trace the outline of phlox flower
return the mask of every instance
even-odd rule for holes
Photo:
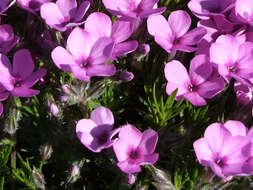
[[[114,122],[114,118],[112,113],[109,109],[102,106],[101,106],[92,111],[90,119],[83,119],[79,120],[76,126],[76,132],[77,136],[83,145],[90,150],[94,152],[101,152],[103,149],[111,147],[115,140],[111,139],[118,133],[119,129],[112,130],[113,128]]]
[[[170,62],[166,64],[164,71],[165,72],[165,76],[168,81],[166,89],[167,94],[171,95],[170,94],[178,88],[176,99],[177,101],[183,97],[192,103],[193,105],[198,106],[206,105],[205,98],[209,99],[213,97],[223,90],[225,85],[223,79],[216,76],[213,72],[212,64],[209,61],[208,57],[205,55],[196,55],[192,60],[190,66],[189,75],[186,69],[181,62],[175,60]]]
[[[228,34],[226,35],[222,35],[217,38],[216,42],[211,45],[210,50],[210,61],[216,64],[217,64],[219,73],[228,83],[232,77],[241,82],[244,82],[245,80],[253,77],[253,43],[249,42],[245,42],[245,37],[244,35],[234,36]]]
[[[13,29],[10,25],[6,24],[2,24],[4,25],[0,25],[0,52],[5,54],[9,52],[17,43],[19,41],[19,37],[14,35]]]
[[[208,19],[212,16],[219,15],[223,14],[234,7],[235,0],[190,0],[190,2],[188,4],[189,9],[191,10],[194,15],[201,19]]]
[[[113,147],[115,153],[118,160],[118,166],[123,172],[128,173],[133,173],[140,172],[141,170],[141,165],[150,164],[154,164],[158,159],[159,155],[156,153],[154,153],[158,139],[158,135],[154,130],[150,129],[146,130],[142,133],[135,127],[132,125],[128,124],[121,127],[119,134],[119,138],[114,142]]]
[[[8,98],[9,94],[8,90],[7,92],[6,90],[1,84],[0,86],[0,116],[3,112],[3,106],[2,101],[6,100]]]
[[[108,11],[117,16],[121,16],[130,18],[139,19],[147,18],[149,16],[155,14],[162,14],[166,9],[166,7],[163,7],[157,8],[157,2],[158,4],[159,0],[103,0],[103,3]]]
[[[225,123],[214,123],[208,126],[204,133],[204,137],[199,139],[194,142],[193,146],[197,157],[200,164],[211,168],[214,173],[218,176],[227,180],[231,179],[232,176],[245,175],[245,171],[243,171],[243,167],[245,163],[250,157],[252,150],[251,148],[252,144],[250,140],[247,136],[247,129],[242,123],[238,121],[234,121],[230,120]]]
[[[97,38],[106,37],[110,38],[114,41],[115,45],[112,52],[112,57],[115,58],[126,54],[132,52],[136,50],[138,46],[138,42],[134,40],[134,41],[123,42],[126,40],[130,37],[133,32],[134,28],[134,23],[131,21],[123,18],[119,18],[112,24],[110,17],[103,13],[97,12],[94,13],[90,14],[85,22],[85,30]]]
[[[57,0],[56,3],[51,2],[45,3],[41,6],[40,12],[41,16],[50,27],[60,31],[66,31],[67,28],[70,27],[82,24],[81,20],[82,20],[90,5],[90,1],[83,1],[78,7],[76,0]]]
[[[253,5],[251,0],[236,0],[235,5],[235,14],[238,19],[239,20],[252,26],[253,26]]]
[[[114,65],[104,64],[106,62],[110,60],[114,46],[114,43],[112,39],[108,37],[103,37],[98,39],[88,32],[78,27],[77,26],[70,34],[67,40],[67,50],[59,46],[52,51],[51,56],[54,62],[58,68],[67,71],[72,72],[75,78],[84,81],[90,81],[90,77],[95,76],[113,76],[116,70]]]
[[[40,69],[34,72],[34,63],[32,59],[31,53],[26,49],[21,49],[14,54],[12,66],[8,58],[8,57],[3,54],[0,54],[0,82],[7,91],[9,91],[12,96],[25,97],[31,97],[38,94],[41,91],[32,89],[30,88],[47,73],[45,69]]]
[[[191,19],[187,12],[180,10],[176,11],[173,11],[169,16],[168,21],[161,15],[157,15],[151,16],[148,18],[147,23],[148,31],[150,35],[154,36],[156,44],[157,43],[158,44],[169,53],[173,51],[180,50],[180,51],[191,52],[196,50],[197,49],[191,46],[198,44],[202,38],[206,33],[205,29],[201,27],[198,27],[188,32],[189,29],[191,24]]]
[[[253,89],[251,85],[250,87],[240,82],[235,82],[234,87],[235,92],[237,97],[237,101],[238,100],[240,104],[245,105],[247,105],[252,104],[253,94]]]
[[[35,12],[40,10],[40,8],[43,3],[47,3],[51,1],[52,0],[17,0],[18,5],[22,8],[32,13],[36,13]]]

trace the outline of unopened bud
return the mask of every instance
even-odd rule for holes
[[[38,169],[34,168],[33,167],[32,176],[33,181],[37,188],[44,190],[45,190],[45,185],[46,183],[43,175]]]
[[[134,76],[135,75],[131,72],[125,71],[121,71],[123,72],[120,72],[119,76],[120,80],[125,81],[123,82],[128,82],[132,80],[133,80]]]
[[[150,52],[150,48],[149,44],[148,44],[142,43],[144,44],[140,44],[138,48],[139,52],[144,55],[146,55]]]
[[[43,161],[49,160],[53,152],[53,149],[51,145],[47,144],[48,145],[44,145],[40,147],[40,153]]]
[[[134,184],[136,180],[136,177],[132,174],[127,174],[126,179],[128,184]]]
[[[51,103],[50,106],[50,111],[56,118],[58,116],[59,112],[59,110],[56,104],[55,103]]]

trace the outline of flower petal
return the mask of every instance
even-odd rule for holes
[[[186,99],[192,103],[193,105],[198,106],[202,106],[207,104],[204,98],[200,96],[197,92],[190,92],[192,93],[188,93],[184,94],[185,99]]]
[[[90,6],[90,2],[88,1],[83,1],[76,10],[73,20],[71,21],[76,22],[77,22],[81,21],[88,10]]]
[[[242,122],[233,120],[228,120],[230,121],[227,121],[224,125],[225,128],[229,130],[233,137],[234,136],[238,136],[236,135],[242,136],[246,136],[248,131],[248,130],[244,125]]]
[[[132,52],[136,50],[138,46],[138,42],[136,41],[126,41],[128,42],[124,42],[117,44],[115,44],[112,55],[112,57],[117,57],[125,55]]]
[[[189,45],[193,45],[198,44],[207,32],[205,28],[201,27],[198,27],[188,32],[180,38],[180,44]]]
[[[44,76],[45,76],[47,72],[46,69],[41,69],[37,70],[38,71],[32,73],[29,77],[26,78],[24,82],[22,82],[22,86],[23,85],[29,88],[31,87],[39,80]]]
[[[118,163],[117,162],[117,166],[124,172],[127,173],[136,173],[141,171],[141,170],[140,166],[130,162],[131,161],[126,160]]]
[[[16,87],[11,91],[11,95],[17,97],[31,97],[39,94],[41,92],[38,90],[36,90],[28,88],[24,86],[19,86],[21,87]]]
[[[212,155],[213,157],[212,149],[211,151],[208,143],[206,139],[207,138],[201,138],[197,140],[193,143],[194,150],[198,160],[200,163],[201,164],[205,166],[209,166],[209,164],[208,163],[213,160]]]
[[[56,3],[56,4],[65,18],[68,18],[70,21],[71,16],[74,14],[75,10],[76,6],[77,8],[77,4],[76,0],[57,0]]]
[[[9,60],[7,56],[3,54],[0,54],[0,82],[2,85],[3,86],[9,91],[13,89],[14,87],[12,82],[13,80],[13,78],[11,74],[12,72],[12,67]]]
[[[23,50],[19,50],[14,54],[13,61],[13,75],[16,77],[21,77],[22,79],[26,79],[27,77],[31,75],[34,69],[34,64],[31,53],[26,49],[21,49]]]
[[[172,35],[172,32],[170,27],[167,21],[164,16],[160,15],[153,15],[155,16],[150,16],[147,20],[147,25],[148,31],[150,35],[155,36],[157,35],[163,37],[163,38],[167,38],[167,37]]]
[[[91,116],[91,120],[92,120],[98,125],[109,125],[113,126],[114,122],[114,117],[110,109],[106,108],[106,107],[101,106],[92,111]]]
[[[104,64],[101,64],[97,65],[93,65],[87,68],[86,71],[87,75],[90,76],[113,76],[115,74],[116,70],[115,66],[113,65]]]
[[[180,10],[176,11],[174,11],[169,15],[168,22],[170,26],[172,31],[177,38],[178,38],[182,36],[189,30],[191,23],[191,19],[187,12]]]

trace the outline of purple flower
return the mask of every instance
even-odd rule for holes
[[[111,130],[113,129],[114,119],[112,112],[107,108],[101,106],[92,111],[91,115],[91,119],[85,119],[79,120],[76,126],[76,133],[78,137],[82,144],[90,150],[94,152],[101,152],[103,149],[111,147],[114,142],[113,137],[115,135],[118,133],[119,129]]]
[[[1,84],[0,86],[0,116],[3,112],[3,106],[2,101],[6,100],[8,98],[9,94],[8,90],[7,92],[6,90]]]
[[[4,13],[4,12],[16,2],[16,0],[1,0],[0,3],[0,14]]]
[[[146,130],[142,133],[136,128],[132,125],[128,124],[121,127],[119,134],[119,138],[114,142],[113,147],[114,151],[119,162],[118,161],[118,166],[123,172],[128,173],[133,173],[140,172],[141,170],[140,165],[150,164],[154,164],[158,159],[159,155],[156,153],[154,153],[158,139],[158,135],[154,130],[150,129]]]
[[[250,156],[251,152],[251,143],[247,136],[247,129],[241,122],[232,120],[225,123],[226,124],[218,123],[214,123],[208,126],[205,132],[203,137],[194,142],[193,146],[197,157],[200,164],[211,168],[216,175],[225,179],[231,179],[232,176],[238,175],[242,175],[246,172],[243,171],[243,166]]]
[[[171,13],[168,19],[168,21],[161,15],[157,15],[149,17],[147,21],[147,25],[149,34],[155,37],[155,40],[157,44],[158,44],[169,53],[173,51],[180,50],[180,51],[191,52],[196,50],[197,49],[191,46],[198,44],[202,38],[206,33],[205,29],[201,27],[198,27],[188,32],[187,31],[189,30],[191,23],[191,19],[187,12],[180,10]]]
[[[218,65],[218,71],[221,76],[228,82],[230,81],[231,77],[232,77],[241,82],[245,81],[245,79],[252,78],[253,76],[253,43],[249,42],[245,42],[245,37],[244,35],[233,37],[235,36],[229,35],[221,35],[216,41],[216,42],[211,45],[210,50],[210,61]]]
[[[67,50],[59,46],[52,51],[51,56],[54,62],[58,68],[67,71],[72,72],[75,78],[85,81],[90,81],[90,76],[110,76],[114,75],[116,69],[114,65],[103,64],[111,59],[112,51],[114,47],[114,43],[112,39],[107,37],[104,37],[97,39],[87,31],[77,27],[70,34],[67,40]]]
[[[6,54],[16,45],[19,40],[19,37],[15,36],[13,30],[11,26],[7,24],[2,24],[4,25],[0,25],[0,52]]]
[[[22,8],[32,13],[36,13],[35,12],[40,10],[40,8],[43,3],[47,3],[51,1],[52,0],[17,0],[18,5]]]
[[[103,0],[103,3],[108,11],[117,16],[130,17],[130,18],[139,19],[147,18],[149,16],[155,14],[162,14],[166,9],[166,7],[157,8],[157,4],[159,0]]]
[[[253,25],[253,5],[251,0],[236,0],[235,5],[235,12],[236,16],[238,19],[239,20],[245,23],[247,23],[251,25],[252,27]]]
[[[191,10],[194,15],[201,19],[209,19],[211,16],[218,15],[222,14],[231,9],[235,6],[234,5],[235,0],[191,0],[188,4],[189,9]]]
[[[178,100],[183,97],[192,103],[193,105],[198,106],[206,105],[206,102],[204,98],[210,99],[216,95],[224,89],[224,82],[222,78],[218,78],[213,72],[212,64],[209,61],[207,55],[197,55],[191,60],[189,76],[185,68],[180,62],[175,60],[170,62],[166,64],[165,69],[165,76],[168,81],[166,89],[167,94],[171,95],[170,94],[178,88],[176,99]]]
[[[27,50],[23,49],[18,51],[14,54],[13,60],[13,64],[12,66],[8,58],[8,57],[3,54],[0,54],[0,82],[4,87],[6,90],[10,92],[12,96],[26,97],[30,97],[39,94],[39,90],[35,90],[30,88],[47,73],[45,69],[40,69],[35,72],[34,71],[34,63],[32,59],[31,53]]]
[[[103,13],[97,12],[90,14],[86,21],[85,22],[85,30],[96,37],[97,38],[106,37],[110,38],[114,41],[115,45],[112,53],[112,57],[115,58],[132,52],[136,50],[138,46],[138,42],[137,41],[133,41],[123,42],[126,40],[130,37],[133,32],[134,28],[134,26],[133,22],[123,18],[119,18],[116,22],[112,24],[110,17]]]
[[[240,104],[245,105],[247,105],[252,104],[253,94],[253,88],[241,83],[242,82],[235,82],[234,87],[235,93],[236,91],[237,100],[238,100]]]
[[[49,26],[57,30],[62,31],[66,31],[67,28],[70,27],[82,24],[82,22],[80,22],[84,16],[88,9],[90,5],[90,1],[83,1],[78,7],[76,0],[57,0],[56,3],[48,2],[50,3],[45,3],[42,5],[40,10],[41,16]]]

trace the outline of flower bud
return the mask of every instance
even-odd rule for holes
[[[131,72],[126,71],[122,71],[121,73],[120,71],[119,78],[119,79],[123,81],[123,82],[127,82],[131,81],[134,77],[134,74]]]
[[[53,152],[53,149],[51,145],[48,144],[46,145],[41,146],[39,150],[40,150],[40,153],[43,161],[49,160]]]
[[[51,103],[50,106],[50,111],[56,118],[58,116],[59,112],[59,110],[56,104],[55,103]]]

